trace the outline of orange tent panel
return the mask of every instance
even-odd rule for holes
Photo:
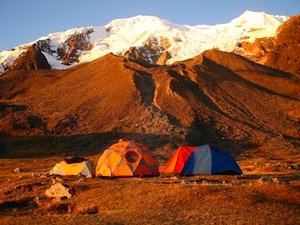
[[[152,155],[151,156],[149,152],[146,152],[143,156],[144,160],[146,161],[147,165],[152,166],[154,166],[155,165],[155,161]]]
[[[124,165],[120,166],[116,166],[114,170],[112,171],[112,175],[110,176],[133,176],[133,172],[131,168],[127,165]]]
[[[121,142],[116,143],[111,146],[110,145],[110,149],[114,150],[115,151],[124,151],[124,148],[125,150],[128,146],[130,144],[123,140],[119,141]]]
[[[135,175],[153,175],[149,167],[144,165],[139,165],[136,170],[135,173]]]
[[[111,152],[111,154],[108,154],[107,158],[106,159],[106,164],[108,167],[112,167],[114,165],[118,165],[122,159],[119,153],[117,152]]]

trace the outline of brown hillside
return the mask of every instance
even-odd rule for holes
[[[300,63],[299,59],[300,45],[300,15],[293,16],[286,22],[278,28],[278,35],[275,41],[275,46],[273,50],[268,54],[267,58],[268,58],[265,64],[266,65],[285,71],[290,72],[300,77]]]
[[[1,139],[6,140],[1,146],[1,152],[7,155],[30,148],[40,149],[42,155],[54,148],[64,153],[73,150],[80,154],[91,152],[98,152],[116,138],[134,138],[143,142],[155,151],[157,156],[163,161],[167,160],[177,146],[183,144],[196,145],[210,143],[226,148],[237,157],[250,156],[276,158],[289,158],[291,154],[296,154],[299,146],[300,132],[300,91],[299,80],[290,74],[256,64],[240,56],[215,50],[207,51],[195,58],[169,66],[161,66],[148,68],[122,58],[110,54],[92,62],[63,71],[46,70],[26,71],[11,71],[0,77],[1,116],[0,127],[2,134]]]

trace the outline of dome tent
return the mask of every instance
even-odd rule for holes
[[[156,176],[160,175],[159,169],[155,159],[152,155],[148,148],[144,145],[133,140],[120,140],[103,151],[98,160],[96,164],[95,171],[95,176],[100,177],[117,177],[140,176]]]
[[[60,175],[64,176],[77,175],[82,175],[89,178],[93,176],[93,161],[80,157],[74,157],[70,159],[64,158],[62,158],[60,162],[55,165],[50,171],[50,175]]]
[[[219,175],[217,174],[232,175],[239,175],[243,173],[240,168],[232,156],[226,151],[218,147],[205,144],[207,145],[196,146],[198,147],[189,146],[185,146],[184,152],[181,147],[177,149],[173,156],[163,169],[163,172],[177,174],[181,176],[188,176],[200,174]]]

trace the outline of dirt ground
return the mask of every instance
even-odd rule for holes
[[[282,162],[278,161],[247,160],[237,161],[244,173],[242,176],[211,176],[205,175],[189,177],[170,177],[164,176],[148,178],[122,178],[116,179],[88,178],[78,176],[60,177],[46,175],[48,171],[59,159],[58,157],[49,157],[45,158],[25,159],[0,159],[0,224],[79,224],[83,222],[87,224],[299,224],[300,206],[300,166],[299,161]],[[55,182],[59,182],[68,187],[73,196],[68,199],[58,201],[54,199],[45,197],[45,192]],[[96,161],[99,155],[90,155],[89,159]]]

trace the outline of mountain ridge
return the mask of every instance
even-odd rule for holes
[[[194,57],[200,54],[205,50],[216,48],[225,51],[233,51],[241,40],[246,40],[253,42],[255,38],[264,37],[275,37],[277,27],[289,18],[285,16],[274,16],[261,12],[257,12],[245,11],[242,15],[226,24],[220,24],[211,26],[205,25],[200,25],[194,26],[174,24],[168,21],[152,16],[136,16],[131,18],[114,20],[104,26],[95,26],[70,29],[64,32],[53,33],[38,39],[30,43],[19,46],[9,51],[4,51],[0,52],[0,73],[7,71],[13,64],[15,60],[30,46],[34,44],[45,56],[52,69],[65,69],[80,63],[89,62],[107,54],[111,52],[117,55],[123,56],[128,53],[131,58],[130,48],[140,49],[144,49],[142,56],[144,62],[150,65],[163,64],[171,64],[176,61],[180,61]],[[163,55],[161,60],[155,60],[155,58],[159,58]]]

